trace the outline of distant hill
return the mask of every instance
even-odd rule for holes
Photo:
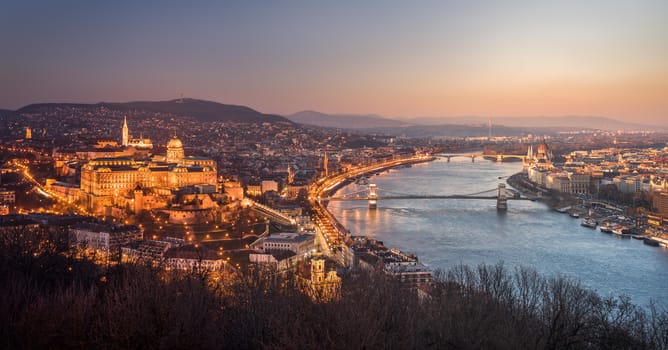
[[[454,117],[420,117],[408,119],[392,119],[377,115],[333,115],[310,110],[299,112],[286,117],[291,120],[298,123],[320,126],[363,131],[369,133],[382,133],[412,137],[441,136],[485,136],[489,134],[488,126],[489,118],[472,116]],[[525,133],[545,133],[586,129],[615,130],[668,130],[668,126],[659,126],[628,123],[605,117],[583,116],[539,117],[492,117],[492,134],[510,136]]]
[[[384,128],[395,127],[402,127],[414,125],[413,123],[385,118],[377,115],[332,115],[310,110],[306,110],[286,116],[290,120],[297,123],[325,127],[348,129]]]
[[[442,125],[416,125],[404,127],[376,128],[357,129],[366,133],[378,133],[409,137],[484,137],[489,135],[489,130],[487,126],[464,125],[458,124],[446,124]],[[492,131],[492,136],[518,136],[533,132],[534,130],[516,127],[495,126]]]
[[[443,124],[439,125],[421,125],[417,123],[407,121],[391,119],[376,115],[333,115],[314,111],[308,110],[295,113],[286,117],[291,120],[298,123],[318,126],[360,131],[366,133],[372,134],[376,133],[410,137],[442,137],[446,136],[463,137],[487,136],[489,132],[488,127],[484,125]],[[521,135],[527,132],[524,128],[516,128],[497,126],[493,130],[500,135]]]
[[[551,117],[538,116],[534,117],[492,117],[491,121],[493,125],[501,125],[510,127],[537,128],[571,129],[575,128],[590,129],[613,130],[667,130],[666,126],[647,125],[634,123],[628,123],[606,117],[586,116],[563,116]],[[491,118],[488,117],[463,116],[465,117],[420,117],[406,120],[416,124],[427,125],[457,124],[472,125],[486,125]]]
[[[36,113],[61,106],[66,107],[104,107],[121,112],[129,110],[143,110],[151,112],[166,113],[185,116],[190,116],[204,122],[215,121],[246,123],[259,123],[268,122],[272,123],[285,122],[292,123],[291,121],[279,115],[265,114],[245,106],[223,104],[215,102],[193,99],[179,99],[167,101],[143,101],[120,103],[113,103],[103,102],[95,104],[46,103],[28,105],[18,110],[19,113]]]

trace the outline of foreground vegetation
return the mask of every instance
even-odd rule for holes
[[[213,284],[203,276],[195,274],[170,274],[145,266],[117,266],[103,271],[88,261],[73,259],[60,235],[41,230],[24,230],[0,234],[0,339],[3,348],[93,348],[98,349],[151,348],[267,348],[426,349],[525,349],[668,349],[668,311],[655,307],[639,308],[624,298],[604,298],[565,277],[544,278],[531,269],[508,270],[501,265],[485,265],[474,268],[462,266],[436,276],[436,282],[428,295],[420,297],[413,291],[401,288],[382,276],[371,274],[351,274],[344,276],[341,300],[329,303],[314,302],[294,288],[284,286],[291,276],[280,277],[248,271],[241,277]]]

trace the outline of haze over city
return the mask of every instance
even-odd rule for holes
[[[4,50],[0,72],[0,108],[16,109],[31,103],[166,100],[183,96],[229,103],[247,105],[266,113],[290,114],[307,108],[329,113],[377,113],[388,117],[449,116],[554,116],[572,115],[603,116],[629,122],[666,125],[668,104],[668,3],[664,1],[426,1],[422,2],[384,1],[315,3],[306,1],[258,2],[201,2],[195,6],[182,2],[129,2],[92,3],[84,1],[7,1],[0,15],[0,42]]]

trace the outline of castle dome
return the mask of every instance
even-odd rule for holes
[[[185,157],[184,151],[183,144],[179,138],[175,134],[169,141],[167,145],[166,160],[169,163],[181,163]]]
[[[169,140],[169,141],[167,145],[168,148],[183,148],[183,145],[181,140],[175,135]]]

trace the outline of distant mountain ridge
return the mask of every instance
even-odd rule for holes
[[[376,115],[332,115],[310,110],[305,110],[286,116],[289,119],[297,123],[325,127],[347,129],[387,128],[388,127],[403,127],[416,125],[414,123],[386,118]]]
[[[41,113],[53,108],[64,107],[93,108],[104,107],[121,114],[130,110],[140,110],[191,117],[204,122],[217,121],[243,123],[296,123],[316,126],[359,131],[370,133],[382,133],[411,136],[474,136],[487,135],[489,117],[468,116],[450,117],[389,118],[374,114],[359,115],[345,114],[339,115],[307,110],[285,116],[263,113],[246,106],[230,104],[188,98],[165,101],[137,101],[120,103],[102,102],[93,104],[75,103],[39,103],[26,106],[14,111],[0,109],[0,115],[8,116],[24,113]],[[539,117],[491,117],[492,135],[514,135],[521,133],[591,129],[610,130],[645,130],[668,131],[668,125],[656,126],[622,122],[611,118],[591,116],[573,116]]]
[[[609,130],[637,130],[660,129],[666,129],[666,127],[636,123],[629,123],[605,117],[593,116],[560,116],[548,117],[544,116],[528,117],[483,117],[470,116],[466,117],[420,117],[408,119],[408,121],[418,124],[427,125],[440,125],[445,123],[450,124],[486,125],[491,120],[492,125],[502,125],[512,127],[539,128],[579,128]]]
[[[116,103],[102,102],[94,104],[58,103],[46,103],[32,104],[21,108],[16,111],[18,113],[38,113],[50,108],[56,108],[60,106],[67,107],[77,107],[81,108],[92,107],[104,107],[121,112],[132,110],[143,110],[151,112],[165,113],[169,113],[177,115],[194,117],[199,120],[205,122],[215,121],[245,123],[262,123],[266,122],[273,123],[293,123],[288,119],[278,115],[262,113],[246,106],[224,104],[216,102],[193,99],[178,99],[167,101],[140,101],[121,103]]]
[[[609,118],[592,116],[524,117],[485,117],[468,116],[458,117],[419,117],[407,119],[387,118],[377,115],[332,115],[314,111],[302,111],[285,117],[295,122],[318,126],[357,130],[384,132],[396,134],[409,134],[422,133],[430,135],[437,133],[456,129],[455,134],[462,134],[467,127],[475,130],[474,134],[480,134],[482,128],[487,129],[490,120],[494,130],[507,132],[511,129],[520,129],[526,132],[537,130],[553,129],[557,131],[582,129],[619,130],[668,130],[668,126],[647,125],[635,123],[628,123]]]

